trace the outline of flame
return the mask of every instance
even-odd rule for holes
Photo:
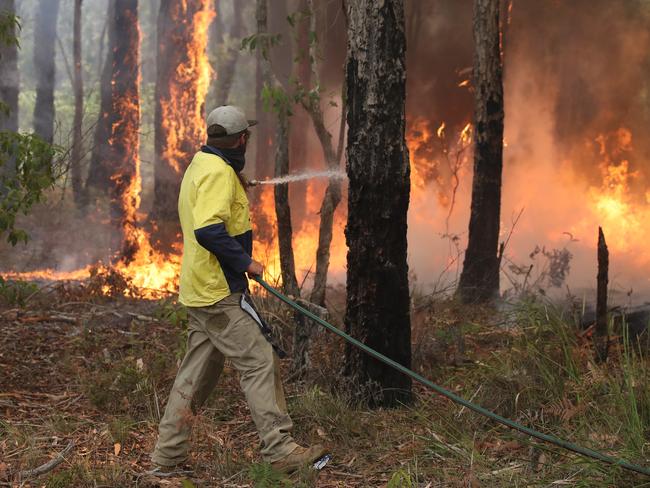
[[[442,139],[444,136],[444,132],[446,125],[444,121],[443,121],[437,130],[437,136]]]
[[[446,136],[447,126],[443,120],[433,135],[431,122],[421,117],[407,120],[408,129],[406,139],[411,162],[411,170],[412,200],[426,199],[429,193],[428,189],[429,183],[434,183],[437,188],[438,202],[445,207],[449,206],[453,196],[450,192],[460,171],[465,164],[467,157],[466,150],[470,147],[472,134],[472,123],[467,123],[460,132],[455,143],[448,141]]]
[[[293,245],[296,273],[299,284],[315,272],[320,220],[319,215],[320,207],[326,187],[326,183],[312,180],[307,183],[306,210],[305,217],[293,230]],[[272,282],[281,283],[281,275],[277,234],[274,197],[272,186],[267,186],[260,189],[259,203],[252,215],[255,241],[253,258],[265,264],[265,277]],[[347,247],[345,241],[344,230],[346,218],[344,205],[339,205],[334,215],[333,236],[330,248],[330,257],[329,276],[340,277],[346,270]]]
[[[134,294],[146,298],[155,298],[177,290],[182,249],[180,242],[172,246],[173,252],[169,254],[161,253],[152,247],[150,234],[137,224],[142,220],[139,213],[141,186],[140,161],[138,155],[140,109],[137,88],[136,93],[114,94],[112,112],[118,116],[112,125],[109,145],[119,147],[113,154],[115,170],[111,177],[113,192],[112,208],[118,210],[123,241],[122,250],[115,255],[110,268],[123,276],[128,281],[128,289],[124,290],[125,295]],[[169,82],[169,98],[161,102],[163,127],[167,130],[161,157],[180,175],[183,165],[191,156],[185,147],[188,141],[193,149],[197,140],[203,140],[205,136],[203,108],[212,73],[205,49],[208,41],[208,28],[215,14],[210,0],[193,0],[175,3],[173,15],[186,32],[191,33],[187,51],[175,70],[175,76]],[[83,280],[89,278],[95,266],[90,265],[70,272],[48,269],[23,273],[3,273],[7,278],[24,279],[65,280]],[[130,52],[138,54],[139,49],[135,46]],[[131,60],[131,65],[138,66],[137,60]]]
[[[164,146],[162,150],[162,157],[177,175],[181,174],[191,157],[188,147],[194,148],[196,141],[205,140],[204,103],[213,73],[206,52],[209,26],[216,14],[212,7],[213,3],[208,0],[192,0],[183,2],[174,2],[170,15],[180,27],[184,35],[176,41],[185,45],[187,49],[175,70],[175,76],[169,80],[169,95],[160,101],[162,124],[166,132]]]

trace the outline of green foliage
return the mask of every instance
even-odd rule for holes
[[[292,106],[292,97],[280,86],[270,86],[266,83],[262,90],[262,98],[265,111],[272,111],[279,114],[284,114],[288,116],[292,115],[291,104]]]
[[[7,233],[7,239],[12,245],[16,245],[19,241],[27,242],[28,236],[24,230],[16,227],[16,217],[20,214],[27,214],[33,205],[44,200],[45,191],[53,187],[58,176],[56,167],[53,163],[55,157],[61,150],[52,146],[34,134],[21,134],[8,131],[1,131],[0,139],[0,234]]]
[[[255,488],[266,488],[291,487],[292,485],[288,479],[281,473],[273,469],[273,467],[268,463],[258,463],[251,466],[249,470],[249,475],[254,484]]]
[[[21,25],[18,17],[14,14],[8,11],[0,12],[0,44],[7,46],[13,46],[11,45],[19,46],[19,41],[15,33],[21,29]]]
[[[399,469],[399,470],[395,472],[387,484],[387,488],[413,488],[417,486],[415,481],[412,478],[411,474],[407,471],[403,469]]]
[[[250,36],[243,38],[241,42],[241,50],[252,52],[259,49],[265,61],[269,59],[269,53],[271,48],[281,44],[282,34],[257,33]]]
[[[167,298],[160,301],[155,309],[154,314],[158,319],[166,321],[181,329],[178,346],[176,353],[178,359],[181,359],[185,356],[187,344],[188,328],[188,322],[187,309],[172,299]]]
[[[17,306],[21,307],[25,305],[27,299],[38,292],[38,286],[34,283],[23,281],[10,281],[3,279],[0,275],[0,297],[1,301],[10,306]]]

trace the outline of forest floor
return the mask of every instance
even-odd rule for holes
[[[416,385],[414,404],[391,410],[368,410],[355,405],[337,388],[343,348],[339,339],[323,332],[314,335],[313,366],[307,381],[293,381],[285,370],[285,388],[298,442],[306,444],[317,442],[327,444],[334,458],[320,473],[307,470],[284,478],[260,461],[257,436],[238,383],[237,375],[229,366],[203,410],[194,420],[191,461],[195,471],[191,477],[159,479],[147,475],[159,420],[184,347],[184,313],[173,301],[97,296],[97,287],[61,282],[38,288],[31,284],[2,282],[0,294],[0,486],[49,487],[271,487],[276,486],[361,487],[650,486],[650,479],[584,459],[507,430]],[[458,307],[454,302],[418,297],[413,306],[414,369],[458,394],[534,428],[647,466],[650,462],[650,378],[647,357],[614,341],[608,363],[595,365],[588,335],[574,327],[562,312],[540,302],[528,302],[506,314]],[[262,297],[259,303],[288,346],[291,340],[291,313]],[[61,465],[37,478],[24,472],[47,463],[68,446],[72,446]],[[334,322],[340,323],[342,294],[331,304]]]

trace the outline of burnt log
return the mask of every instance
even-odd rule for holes
[[[602,228],[599,227],[598,246],[598,262],[597,285],[596,325],[595,329],[594,343],[597,362],[604,362],[607,360],[609,339],[608,334],[608,304],[607,306],[608,293],[609,253]]]

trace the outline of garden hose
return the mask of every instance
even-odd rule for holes
[[[466,400],[438,385],[362,343],[309,311],[275,289],[259,276],[255,276],[252,278],[271,294],[310,319],[329,330],[351,344],[378,360],[408,376],[454,402],[510,428],[531,436],[535,438],[581,455],[587,457],[645,475],[650,477],[650,469],[629,462],[623,459],[612,457],[597,451],[577,445],[554,436],[542,433],[499,415],[478,405]]]

